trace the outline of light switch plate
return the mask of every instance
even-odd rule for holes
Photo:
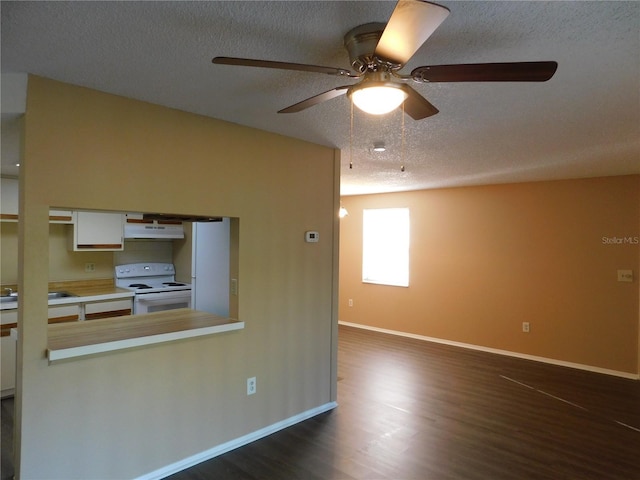
[[[618,282],[633,282],[633,271],[631,270],[617,270],[617,278]]]

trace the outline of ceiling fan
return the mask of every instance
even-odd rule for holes
[[[450,12],[446,7],[422,0],[399,0],[387,24],[381,23],[369,23],[354,28],[345,35],[344,44],[349,54],[351,65],[354,71],[346,69],[295,63],[230,57],[216,57],[211,61],[215,64],[269,68],[313,72],[360,79],[357,84],[340,86],[306,99],[279,111],[278,113],[291,113],[298,112],[346,93],[357,107],[368,113],[377,114],[388,113],[404,103],[404,112],[417,121],[438,113],[438,109],[405,82],[411,80],[419,83],[450,82],[541,82],[551,79],[557,68],[557,63],[552,61],[465,64],[422,66],[413,69],[409,75],[404,75],[399,72],[421,46],[447,17]]]

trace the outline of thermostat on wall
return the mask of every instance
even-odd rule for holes
[[[317,243],[319,240],[319,233],[315,231],[309,231],[305,232],[305,241],[309,243]]]

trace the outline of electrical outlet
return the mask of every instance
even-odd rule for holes
[[[231,286],[230,291],[231,289],[231,295],[237,296],[238,294],[238,280],[234,278],[232,278],[231,281]]]
[[[530,331],[530,323],[528,322],[522,322],[522,331],[525,333],[529,333]]]
[[[631,270],[617,270],[617,281],[620,282],[633,282],[633,271]]]
[[[85,263],[85,272],[94,272],[95,270],[95,263]]]
[[[256,393],[256,377],[252,377],[247,379],[247,395],[252,395]]]
[[[349,307],[353,307],[353,299],[348,299],[348,305]]]

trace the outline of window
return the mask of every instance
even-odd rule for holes
[[[408,287],[409,283],[409,238],[410,228],[408,208],[389,208],[387,209],[364,209],[363,214],[363,282]]]

